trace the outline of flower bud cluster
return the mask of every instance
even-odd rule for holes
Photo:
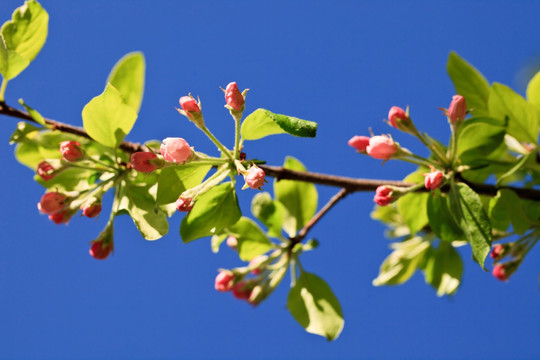
[[[494,266],[491,274],[500,281],[507,281],[513,273],[517,270],[527,253],[531,248],[530,244],[532,241],[536,241],[534,237],[529,234],[514,242],[498,244],[494,245],[490,253],[490,257],[494,259]],[[508,257],[509,259],[504,262],[502,261]]]

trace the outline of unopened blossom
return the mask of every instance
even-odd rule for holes
[[[224,292],[231,290],[231,289],[233,285],[234,278],[234,274],[232,272],[223,270],[216,276],[215,283],[215,288],[217,291]]]
[[[226,244],[232,249],[237,249],[238,244],[238,240],[233,236],[228,236],[226,240]]]
[[[449,119],[452,124],[456,124],[456,123],[464,120],[466,116],[467,112],[467,106],[466,101],[464,97],[460,95],[454,95],[452,99],[451,103],[449,107],[445,112]]]
[[[501,281],[507,280],[509,277],[509,275],[506,270],[505,264],[496,264],[493,269],[492,274],[494,277]]]
[[[84,154],[80,146],[80,143],[76,141],[65,141],[60,143],[60,150],[63,159],[70,162],[74,162],[79,160],[83,158]]]
[[[54,192],[50,192],[44,194],[41,199],[37,206],[40,211],[45,214],[54,214],[60,212],[66,205],[68,201],[68,197],[62,193]]]
[[[422,174],[425,176],[424,182],[425,186],[426,189],[430,190],[434,190],[440,187],[444,180],[444,176],[442,172],[438,170],[436,170],[426,174]]]
[[[94,241],[91,246],[90,250],[89,251],[90,255],[96,259],[101,260],[103,260],[107,258],[113,250],[113,246],[112,242],[106,243],[103,241]]]
[[[381,206],[385,206],[391,203],[394,199],[395,198],[391,197],[392,189],[386,186],[382,185],[377,187],[376,192],[374,197],[374,201],[377,205]]]
[[[390,110],[388,116],[388,120],[390,123],[392,127],[400,129],[404,126],[400,126],[401,121],[402,122],[410,122],[410,118],[402,108],[396,106],[392,106]]]
[[[99,215],[102,209],[102,205],[101,202],[87,202],[81,206],[82,214],[87,217],[89,218],[93,218]]]
[[[234,297],[238,299],[248,299],[250,296],[252,288],[251,287],[247,282],[242,281],[236,284],[232,287],[232,292]]]
[[[178,211],[183,212],[187,212],[191,211],[194,205],[193,199],[188,197],[181,197],[181,196],[176,200],[175,204]]]
[[[53,214],[48,215],[49,219],[49,220],[53,221],[55,224],[59,225],[65,223],[67,224],[73,214],[67,209]]]
[[[151,152],[136,152],[131,155],[130,162],[132,168],[137,171],[143,173],[148,173],[152,172],[159,167],[150,161],[153,160],[158,156]]]
[[[378,159],[387,160],[391,158],[395,154],[400,150],[397,145],[390,137],[383,135],[378,136],[374,136],[370,138],[369,144],[366,148],[366,152],[372,157]]]
[[[492,258],[496,260],[499,259],[504,252],[505,249],[503,244],[496,244],[491,251],[490,256]]]
[[[247,175],[244,176],[245,181],[248,186],[253,189],[260,189],[264,184],[265,177],[265,173],[262,169],[255,165],[253,165],[248,171]]]
[[[244,96],[242,94],[239,90],[236,82],[231,82],[226,86],[225,92],[226,106],[230,109],[238,112],[242,110],[244,106],[245,102]]]
[[[49,163],[47,161],[43,161],[38,164],[37,171],[36,169],[37,173],[42,179],[46,181],[50,180],[55,177],[54,170],[55,170],[53,166]]]
[[[185,139],[181,138],[174,138],[170,137],[163,140],[160,149],[160,151],[165,160],[178,164],[179,163],[184,163],[192,157],[193,153],[193,149],[189,145]]]
[[[189,96],[184,96],[179,99],[179,103],[182,109],[186,114],[189,118],[191,118],[201,114],[201,110],[198,103],[197,102],[193,97]]]
[[[348,141],[348,145],[354,148],[359,152],[365,152],[367,147],[368,146],[370,141],[370,137],[366,136],[361,136],[355,135]]]

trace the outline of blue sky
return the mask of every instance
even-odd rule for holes
[[[6,100],[13,105],[21,97],[47,117],[81,126],[81,108],[102,90],[111,67],[125,52],[144,51],[147,63],[146,89],[139,118],[128,139],[134,141],[181,136],[199,151],[216,154],[214,147],[193,125],[174,111],[178,98],[190,92],[201,97],[207,125],[217,135],[232,144],[232,121],[223,106],[223,93],[218,89],[235,80],[241,88],[249,88],[246,112],[260,107],[320,123],[317,139],[299,139],[284,135],[274,136],[245,145],[247,154],[279,166],[287,154],[299,158],[310,170],[354,177],[400,179],[415,168],[391,161],[381,167],[380,161],[360,156],[345,144],[352,135],[367,134],[369,126],[376,133],[392,133],[402,145],[425,155],[414,139],[392,130],[381,121],[392,105],[409,106],[417,127],[446,142],[449,127],[437,107],[447,107],[454,92],[444,66],[452,49],[476,66],[491,81],[503,82],[524,93],[523,78],[540,56],[540,3],[532,1],[372,2],[274,1],[270,2],[174,1],[64,1],[42,1],[50,16],[49,38],[33,64],[8,86]],[[303,331],[286,310],[288,278],[264,305],[254,308],[212,288],[217,268],[242,265],[234,253],[225,247],[217,256],[210,251],[209,238],[183,245],[178,234],[181,215],[171,218],[169,234],[154,242],[145,241],[127,216],[115,221],[115,255],[103,262],[88,256],[88,242],[96,236],[107,219],[73,219],[68,226],[55,226],[35,209],[43,190],[33,179],[32,172],[15,161],[8,139],[17,122],[4,116],[1,120],[4,205],[0,207],[0,353],[2,359],[400,359],[540,359],[539,249],[533,250],[509,283],[500,283],[472,262],[468,248],[460,250],[466,266],[462,285],[455,297],[439,299],[418,273],[404,286],[375,288],[371,283],[388,251],[383,226],[369,218],[373,194],[353,194],[340,203],[310,233],[322,244],[302,259],[305,269],[324,277],[340,300],[345,317],[345,330],[333,344]],[[3,0],[0,21],[6,21],[21,1]],[[241,193],[240,204],[247,215],[254,190]],[[338,190],[318,187],[321,205]]]

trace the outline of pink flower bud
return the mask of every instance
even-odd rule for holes
[[[160,151],[165,160],[178,164],[179,163],[184,163],[192,157],[193,151],[187,142],[187,141],[182,138],[172,138],[170,137],[163,140],[160,149]]]
[[[368,145],[369,145],[370,139],[369,137],[365,136],[361,136],[355,135],[348,141],[348,145],[354,148],[359,152],[365,152]]]
[[[238,283],[232,287],[232,292],[234,297],[241,300],[250,298],[251,290],[252,290],[250,285],[246,282],[243,281]]]
[[[264,184],[265,177],[265,173],[262,169],[255,165],[253,165],[249,170],[247,175],[244,176],[245,181],[248,186],[253,189],[260,189]]]
[[[464,97],[460,95],[454,95],[452,99],[451,103],[446,113],[451,123],[454,124],[464,120],[467,113],[467,108],[466,101]]]
[[[64,160],[68,161],[73,162],[80,160],[84,155],[79,142],[75,141],[65,141],[60,143],[60,151]]]
[[[504,245],[500,244],[498,244],[494,246],[490,254],[490,257],[496,260],[500,258],[504,251]]]
[[[370,138],[369,144],[366,148],[367,153],[372,157],[378,159],[388,160],[395,154],[400,150],[393,140],[387,136],[382,135],[380,136],[374,136]]]
[[[255,275],[256,275],[260,274],[262,270],[265,270],[262,268],[267,266],[260,267],[259,265],[268,259],[268,257],[264,255],[260,255],[252,259],[249,263],[249,267],[250,267],[254,266],[255,268],[250,272]]]
[[[91,246],[89,252],[91,256],[98,260],[103,260],[107,258],[113,250],[113,244],[111,243],[105,244],[104,241],[94,241]]]
[[[233,273],[229,271],[221,271],[217,276],[215,280],[215,288],[217,291],[224,292],[230,291],[233,285],[234,277],[235,277]]]
[[[226,240],[226,244],[231,248],[236,250],[238,245],[238,240],[233,236],[229,236]]]
[[[98,202],[99,203],[91,203],[87,202],[81,206],[82,214],[87,217],[89,218],[93,218],[97,216],[101,212],[102,208],[102,204]]]
[[[392,202],[393,202],[394,198],[390,196],[392,191],[393,190],[388,187],[383,185],[384,186],[381,186],[377,187],[376,192],[374,198],[374,202],[380,206],[386,206]]]
[[[196,116],[201,114],[201,111],[199,106],[197,102],[193,97],[189,96],[184,96],[179,99],[179,103],[181,107],[185,112],[187,117],[191,119],[192,119]]]
[[[43,195],[40,201],[37,205],[38,209],[43,213],[51,215],[59,212],[65,207],[68,202],[67,196],[61,193],[55,192],[51,192]]]
[[[509,276],[506,271],[505,266],[504,264],[497,264],[493,269],[492,274],[494,277],[501,281],[507,280],[509,277]]]
[[[176,202],[176,207],[178,211],[183,212],[187,212],[191,211],[194,205],[193,199],[191,198],[187,198],[179,197]]]
[[[396,128],[401,129],[400,125],[398,124],[401,122],[410,122],[410,119],[402,108],[395,106],[393,106],[390,110],[388,115],[388,119],[392,127]]]
[[[243,110],[244,104],[245,104],[245,100],[242,94],[239,90],[236,82],[232,82],[227,85],[225,92],[225,97],[227,105],[229,108],[237,112]]]
[[[50,180],[55,177],[54,171],[54,167],[49,163],[47,161],[43,161],[38,164],[37,171],[37,173],[42,179],[46,181]]]
[[[59,225],[63,223],[68,223],[72,215],[68,210],[63,210],[63,211],[52,214],[49,215],[49,220],[53,221],[55,224]]]
[[[424,182],[426,189],[430,190],[434,190],[440,187],[444,180],[444,176],[442,172],[437,170],[438,171],[433,171],[427,174],[422,174],[426,177]]]
[[[131,155],[130,162],[132,168],[137,171],[143,173],[148,173],[152,172],[159,167],[149,161],[154,159],[158,156],[151,152],[136,152]]]

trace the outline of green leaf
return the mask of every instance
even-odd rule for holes
[[[238,206],[236,195],[231,183],[224,183],[213,188],[199,198],[197,200],[193,208],[183,220],[180,227],[180,234],[184,243],[205,237],[221,233],[223,229],[236,223],[241,218],[241,212]]]
[[[420,237],[415,237],[404,241],[391,244],[391,246],[394,250],[383,262],[380,267],[378,277],[374,279],[372,283],[374,286],[389,285],[398,285],[404,283],[413,275],[424,259],[424,255],[430,246],[429,241],[425,241]]]
[[[491,232],[491,224],[479,196],[464,183],[455,183],[451,188],[449,193],[450,199],[450,207],[460,227],[463,231],[467,240],[471,245],[474,260],[485,270],[484,263],[486,257],[489,253],[491,246],[492,237]]]
[[[430,226],[439,239],[450,242],[452,241],[464,239],[465,236],[460,228],[456,223],[449,208],[449,198],[438,190],[427,200],[427,212]]]
[[[139,111],[143,96],[145,79],[145,62],[144,55],[140,52],[133,52],[127,54],[116,63],[109,76],[108,83],[112,84],[120,93],[123,97],[127,105],[129,106],[138,113]]]
[[[33,125],[29,123],[25,122],[19,122],[17,125],[16,129],[12,134],[9,141],[10,145],[14,143],[21,143],[27,141],[27,137],[31,134],[36,133],[39,129]]]
[[[502,120],[482,117],[469,119],[465,121],[459,132],[458,137],[457,155],[469,159],[484,158],[490,154],[504,142],[504,138],[506,131],[506,123]]]
[[[29,61],[25,58],[13,50],[8,49],[5,43],[5,40],[0,33],[0,73],[6,81],[13,79],[29,65]]]
[[[0,30],[4,38],[7,48],[16,52],[29,62],[33,61],[43,46],[46,40],[48,32],[48,21],[49,17],[47,13],[36,0],[25,1],[25,4],[16,9],[13,13],[12,20],[5,22]]]
[[[210,169],[212,165],[185,164],[181,165],[168,167],[162,169],[159,176],[156,200],[156,205],[160,205],[172,203],[176,201],[182,192],[183,192],[187,189],[192,188],[200,184]]]
[[[303,120],[297,118],[284,115],[276,114],[264,109],[258,109],[246,117],[241,126],[241,134],[244,140],[256,140],[270,135],[288,133],[295,136],[304,137],[316,137],[317,123],[311,121]]]
[[[489,84],[480,72],[456,53],[454,52],[450,52],[447,64],[447,71],[453,83],[457,93],[465,97],[468,108],[473,108],[472,113],[476,116],[488,115],[488,101],[490,90]]]
[[[61,192],[81,191],[86,190],[90,187],[88,179],[95,173],[93,171],[81,169],[72,168],[63,171],[59,173],[51,179],[46,181],[41,178],[40,176],[36,175],[34,179],[39,183],[46,188]]]
[[[317,209],[317,204],[318,196],[316,188],[314,184],[305,182],[288,180],[282,180],[278,181],[274,181],[274,190],[275,198],[286,208],[286,215],[283,222],[283,226],[285,230],[290,236],[294,236],[312,217],[315,213]],[[293,157],[286,157],[284,165],[285,168],[297,171],[307,171],[302,163]]]
[[[522,235],[535,223],[537,223],[536,217],[530,218],[526,210],[531,205],[527,202],[519,198],[512,190],[506,189],[500,189],[495,197],[490,200],[489,213],[493,229],[494,228],[501,231],[506,231],[511,222],[515,232]]]
[[[131,130],[137,118],[137,113],[128,105],[127,105],[119,91],[109,83],[102,94],[92,99],[84,108],[82,112],[83,124],[84,128],[91,137],[96,141],[104,145],[112,148],[117,147]]]
[[[17,102],[23,106],[32,118],[34,120],[38,123],[44,126],[46,126],[46,124],[45,120],[41,114],[37,111],[32,108],[26,104],[22,98]]]
[[[255,195],[252,200],[251,206],[251,210],[254,216],[268,227],[268,233],[270,236],[279,237],[281,236],[281,229],[285,212],[283,205],[279,202],[272,199],[269,193],[265,192],[262,192]]]
[[[410,230],[410,233],[413,235],[423,229],[428,224],[427,207],[427,202],[430,195],[429,193],[408,193],[408,194],[398,199],[397,204],[399,212],[402,216],[403,220]]]
[[[536,106],[536,108],[540,110],[540,71],[538,71],[529,82],[527,86],[526,93],[527,98],[529,102],[535,106]]]
[[[151,186],[137,186],[133,184],[126,184],[119,205],[119,215],[124,212],[129,214],[143,237],[147,240],[155,240],[160,238],[168,232],[168,223],[166,214],[158,209],[155,209],[155,200],[150,194]]]
[[[334,340],[340,335],[344,325],[344,321],[342,311],[339,302],[326,282],[317,276],[313,274],[302,271],[301,275],[294,286],[291,289],[288,296],[287,307],[296,320],[307,332],[323,336],[329,341]]]
[[[454,294],[458,288],[460,283],[463,271],[463,264],[459,254],[450,243],[445,242],[441,242],[436,250],[431,252],[424,269],[425,280],[437,290],[437,296],[450,295]]]
[[[508,118],[508,124],[507,133],[519,140],[536,144],[539,130],[539,114],[537,109],[530,103],[510,88],[502,84],[497,83],[493,83],[490,93],[488,105],[491,116],[501,119]]]
[[[228,227],[226,231],[228,235],[233,236],[238,240],[238,251],[240,259],[244,261],[249,261],[257,256],[265,253],[274,248],[273,244],[259,227],[251,219],[242,216],[239,221],[232,226]]]

